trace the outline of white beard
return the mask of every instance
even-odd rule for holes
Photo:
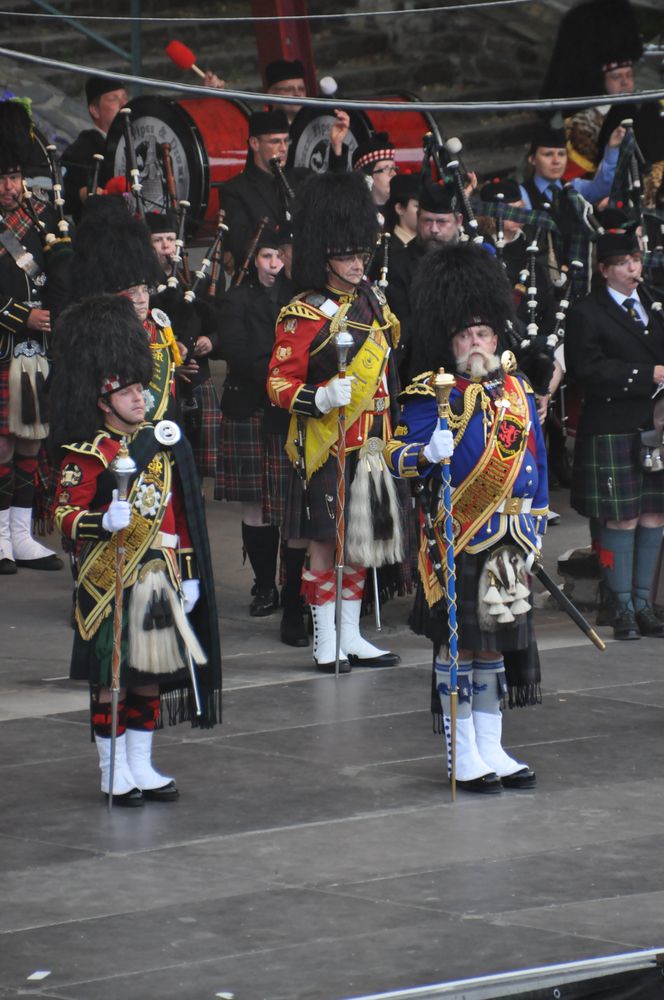
[[[473,349],[457,359],[457,371],[462,374],[469,375],[474,378],[479,378],[496,370],[500,365],[500,361],[497,355],[482,351],[477,348]]]

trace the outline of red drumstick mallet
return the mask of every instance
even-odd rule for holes
[[[196,64],[196,58],[192,50],[183,43],[177,40],[172,40],[166,47],[165,51],[169,58],[182,70],[192,70],[200,77],[204,79],[206,75]]]

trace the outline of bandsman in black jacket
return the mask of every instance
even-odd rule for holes
[[[247,162],[243,171],[220,187],[220,204],[225,213],[225,221],[228,226],[227,248],[234,254],[236,268],[242,264],[247,247],[257,230],[260,219],[266,215],[269,228],[281,230],[288,217],[288,197],[270,165],[272,159],[277,158],[291,190],[295,191],[303,179],[311,172],[306,168],[286,168],[290,143],[289,124],[285,113],[279,110],[254,112],[250,117]],[[343,149],[343,141],[348,132],[349,123],[347,113],[335,112],[337,120],[330,130],[330,170],[345,171],[346,155]]]
[[[88,190],[94,170],[94,154],[104,154],[108,130],[119,110],[128,103],[128,94],[122,81],[97,77],[90,77],[86,80],[85,89],[88,111],[94,127],[82,131],[73,143],[66,148],[62,155],[62,165],[64,173],[64,190],[66,210],[77,223],[80,219],[83,203],[89,194]],[[109,167],[103,163],[99,178],[102,185],[110,175]]]
[[[654,391],[664,380],[664,325],[660,310],[652,309],[640,281],[642,262],[636,235],[628,232],[609,232],[598,240],[597,256],[606,287],[589,295],[572,310],[568,319],[565,352],[568,372],[583,388],[584,403],[578,427],[571,499],[575,510],[596,522],[600,562],[617,609],[614,625],[615,639],[639,639],[642,635],[664,637],[664,625],[658,620],[648,598],[664,523],[664,472],[649,468],[640,432],[652,424]]]
[[[283,237],[272,230],[264,230],[256,250],[255,262],[246,281],[228,291],[222,305],[220,323],[220,354],[229,365],[221,406],[222,415],[215,495],[216,499],[242,502],[242,543],[255,575],[254,595],[250,608],[251,617],[262,617],[272,614],[280,604],[276,581],[280,534],[283,522],[290,466],[284,450],[289,422],[289,416],[269,401],[266,389],[267,374],[275,337],[275,324],[281,308],[290,300],[292,290],[280,252]],[[284,551],[286,581],[282,596],[284,615],[281,628],[281,639],[288,645],[309,645],[302,618],[300,585],[305,549],[288,544]]]

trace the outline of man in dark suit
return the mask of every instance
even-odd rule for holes
[[[664,380],[664,324],[660,312],[644,304],[645,296],[638,291],[643,263],[635,234],[616,230],[599,238],[597,250],[599,268],[607,287],[590,294],[572,310],[568,319],[565,352],[568,373],[584,390],[584,402],[577,434],[571,501],[574,509],[590,519],[607,585],[616,603],[615,638],[623,640],[651,636],[664,637],[664,628],[650,604],[649,593],[664,524],[664,471],[647,470],[642,463],[640,430],[652,425],[654,391]]]
[[[243,171],[221,186],[220,193],[220,205],[225,211],[225,222],[228,227],[227,247],[234,255],[236,268],[243,263],[249,245],[262,217],[267,217],[269,228],[279,231],[290,216],[289,197],[284,186],[277,179],[270,161],[277,159],[290,189],[294,190],[309,173],[307,168],[286,168],[290,143],[288,118],[282,110],[256,112],[250,116],[247,161]],[[343,149],[343,141],[348,131],[348,117],[346,112],[335,112],[337,121],[330,127],[330,170],[345,170],[346,159]]]

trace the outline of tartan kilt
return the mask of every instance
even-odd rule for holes
[[[262,500],[263,492],[264,440],[263,435],[263,414],[262,410],[242,419],[233,419],[222,413],[221,417],[214,496],[216,500],[248,502],[257,502]]]
[[[532,608],[526,615],[519,616],[515,622],[492,631],[481,629],[478,619],[478,592],[480,577],[485,563],[494,551],[490,548],[474,555],[464,551],[456,558],[456,596],[458,635],[458,648],[475,650],[503,652],[527,649],[534,641]],[[449,637],[447,609],[445,599],[428,608],[421,581],[418,586],[409,624],[413,631],[432,640],[436,651],[440,645],[447,645]],[[510,539],[501,539],[500,546]]]
[[[286,434],[268,433],[265,437],[265,443],[263,473],[263,523],[277,526],[281,528],[284,522],[286,510],[286,500],[292,468],[292,464],[285,452]]]
[[[10,413],[9,406],[9,364],[0,364],[0,435],[10,435],[9,424]]]
[[[219,443],[220,405],[212,378],[208,378],[194,388],[193,394],[198,402],[200,415],[200,426],[196,435],[196,440],[191,442],[194,454],[195,464],[201,477],[216,477],[217,460]]]
[[[647,472],[641,468],[639,452],[640,446],[640,436],[637,431],[629,434],[585,435],[576,437],[571,494],[571,505],[580,515],[607,520],[626,520],[635,518],[644,513],[664,513],[664,472]]]

